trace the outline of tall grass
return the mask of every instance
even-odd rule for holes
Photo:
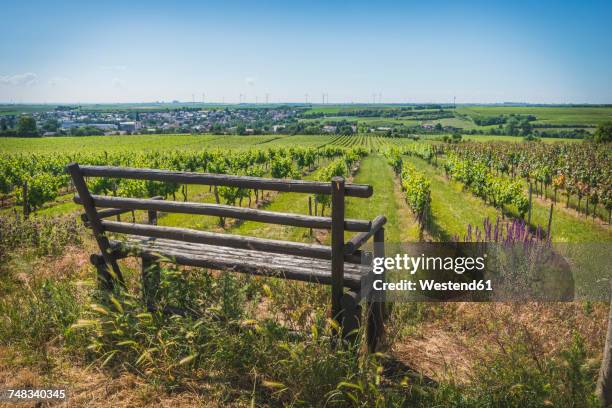
[[[25,219],[19,214],[15,212],[0,216],[0,261],[4,260],[9,256],[9,252],[16,250],[33,249],[35,254],[40,256],[51,255],[59,255],[67,245],[79,245],[82,241],[81,233],[83,229],[82,225],[78,223],[74,216],[60,217],[46,217]]]
[[[140,375],[171,390],[190,388],[206,382],[223,383],[227,399],[236,394],[257,401],[274,401],[280,404],[320,405],[351,404],[366,406],[384,401],[388,398],[380,389],[382,369],[380,363],[381,356],[358,353],[355,345],[339,346],[332,341],[332,333],[338,329],[337,323],[328,319],[326,308],[315,308],[310,315],[286,313],[285,309],[279,307],[274,291],[259,279],[228,273],[214,274],[200,270],[187,272],[176,269],[163,269],[158,296],[160,308],[170,306],[188,311],[184,316],[147,311],[137,296],[126,292],[119,292],[88,306],[83,316],[72,326],[71,331],[88,339],[80,345],[80,351],[101,366],[116,370],[126,370]],[[288,283],[287,292],[295,291],[298,284],[304,292],[304,284]],[[267,280],[278,290],[281,281]],[[294,310],[306,309],[306,305],[295,305]],[[291,327],[303,329],[298,332]]]

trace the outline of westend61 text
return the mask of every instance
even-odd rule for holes
[[[419,280],[418,282],[406,280],[401,280],[397,282],[385,282],[381,280],[375,280],[373,283],[374,290],[379,291],[415,291],[419,290],[426,291],[493,291],[491,280],[475,280],[468,282],[454,282],[450,281],[444,282],[438,282],[434,280]]]

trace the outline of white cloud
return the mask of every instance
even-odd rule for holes
[[[6,85],[21,86],[30,86],[36,84],[38,76],[34,73],[28,72],[27,73],[11,75],[4,76],[0,76],[0,84]]]
[[[250,77],[246,77],[248,78],[245,78],[245,83],[250,86],[254,86],[255,82],[254,78]]]

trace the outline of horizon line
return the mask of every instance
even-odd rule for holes
[[[442,102],[438,101],[418,102],[401,102],[397,101],[383,102],[357,102],[349,101],[322,103],[323,102],[291,102],[287,101],[271,102],[228,102],[222,101],[198,102],[174,100],[172,101],[148,101],[126,102],[18,102],[12,102],[0,101],[0,105],[5,106],[17,106],[46,105],[50,106],[59,105],[76,105],[80,106],[87,105],[142,105],[146,104],[159,105],[209,105],[213,106],[218,105],[228,106],[251,105],[259,105],[263,106],[278,105],[303,105],[318,106],[351,105],[379,106],[390,105],[434,105],[457,106],[480,105],[530,105],[534,106],[539,105],[559,106],[586,105],[601,106],[612,105],[612,102],[518,102],[514,101],[492,102]]]

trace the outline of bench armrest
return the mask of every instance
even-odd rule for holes
[[[369,231],[360,233],[356,235],[347,242],[344,247],[344,254],[352,254],[356,251],[366,242],[372,237],[384,226],[387,221],[385,216],[380,215],[375,218],[372,222],[372,226]]]

